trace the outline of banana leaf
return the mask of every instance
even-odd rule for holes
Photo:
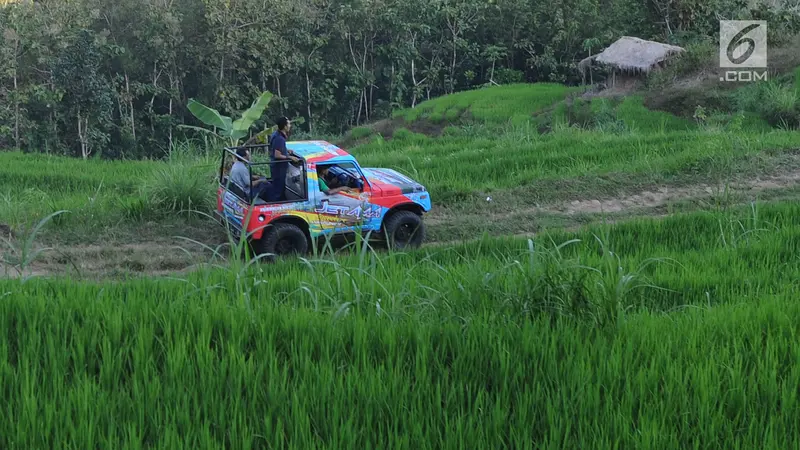
[[[212,135],[215,137],[219,138],[220,136],[216,133],[215,133],[211,130],[204,128],[188,125],[183,124],[179,124],[178,123],[177,128],[182,129],[192,130],[207,133]]]
[[[254,122],[260,118],[272,97],[272,94],[268,92],[263,92],[255,102],[243,113],[241,117],[234,122],[232,126],[231,137],[237,140],[247,136],[250,128]]]
[[[221,115],[217,110],[208,107],[193,99],[190,99],[187,106],[191,113],[199,120],[208,125],[221,129],[223,135],[229,135],[232,128],[232,122],[231,118]]]

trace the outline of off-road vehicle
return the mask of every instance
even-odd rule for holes
[[[270,164],[290,164],[286,177],[284,200],[268,201],[261,198],[248,198],[243,188],[229,181],[226,168],[239,158],[235,152],[241,147],[225,147],[222,152],[217,199],[217,212],[237,238],[244,232],[255,254],[287,255],[308,253],[311,243],[319,238],[360,233],[377,237],[393,248],[417,248],[425,240],[425,227],[422,216],[431,209],[431,198],[425,187],[395,170],[382,168],[362,168],[353,156],[339,147],[324,141],[287,142],[287,146],[301,162],[292,164],[289,160],[271,163],[243,161],[252,173],[260,169],[269,172]],[[252,156],[266,154],[266,145],[247,145]],[[328,191],[323,192],[320,182],[323,173],[330,177],[327,183]],[[331,191],[334,187],[344,187],[336,192]],[[265,175],[270,184],[272,180],[269,175]]]

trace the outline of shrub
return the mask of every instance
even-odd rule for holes
[[[645,98],[644,104],[647,108],[664,111],[680,117],[691,117],[698,105],[708,110],[731,111],[736,108],[729,93],[716,89],[710,89],[707,87],[700,86],[692,88],[675,88],[657,91],[652,91],[647,94]]]
[[[796,93],[800,96],[800,67],[795,70],[794,75],[794,88]]]
[[[454,122],[458,120],[460,117],[462,113],[463,112],[456,107],[454,107],[447,110],[444,117],[446,121],[450,122]]]
[[[415,142],[420,142],[426,140],[426,136],[420,133],[416,133],[406,128],[400,128],[395,130],[392,136],[394,140],[402,141]]]
[[[359,139],[368,137],[372,135],[374,131],[369,128],[365,127],[357,127],[352,129],[351,133],[351,137],[354,139]]]
[[[520,83],[524,82],[524,72],[517,70],[505,68],[495,70],[494,81],[501,85],[506,84],[513,84]]]
[[[464,134],[464,130],[461,128],[454,126],[451,125],[446,127],[442,130],[442,134],[445,136],[459,136],[463,134]]]
[[[790,128],[800,128],[800,96],[793,85],[783,85],[773,80],[761,83],[755,83],[745,88],[738,90],[735,96],[737,106],[742,110],[756,112],[772,126],[784,126]]]
[[[650,89],[659,90],[665,87],[677,78],[701,71],[715,65],[717,49],[716,44],[708,40],[701,40],[685,46],[686,51],[671,60],[669,64],[662,70],[653,72],[647,77],[646,86]]]
[[[213,207],[213,183],[209,183],[210,174],[206,167],[187,164],[171,164],[154,171],[150,178],[144,182],[140,193],[141,198],[132,204],[135,210],[148,209],[151,214],[159,215],[197,211],[206,211]]]

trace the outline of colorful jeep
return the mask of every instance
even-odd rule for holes
[[[267,145],[250,145],[243,147],[227,147],[223,150],[217,197],[217,212],[238,239],[244,231],[255,253],[276,255],[307,254],[311,242],[324,238],[357,233],[375,235],[393,248],[418,248],[425,239],[425,227],[421,216],[431,208],[431,199],[424,186],[392,169],[361,168],[354,157],[335,145],[322,141],[287,142],[287,147],[300,159],[300,163],[290,166],[286,177],[285,200],[272,202],[260,198],[248,199],[243,189],[228,180],[226,169],[226,159],[232,162],[238,159],[236,151],[241,148],[249,149],[254,158],[259,155],[266,159]],[[321,189],[320,175],[327,167],[329,175],[341,180],[343,174],[350,178],[347,190],[328,194]],[[251,172],[260,167],[269,172],[270,162],[245,162]],[[291,164],[287,161],[276,164]]]

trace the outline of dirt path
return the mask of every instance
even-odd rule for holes
[[[601,213],[622,212],[628,210],[659,207],[678,201],[692,199],[703,199],[723,196],[727,193],[734,193],[752,194],[773,189],[783,189],[795,186],[800,182],[800,169],[796,168],[790,171],[776,175],[748,180],[721,187],[704,184],[682,187],[671,187],[665,186],[652,190],[647,190],[634,195],[599,200],[595,199],[575,200],[568,204],[555,205],[538,209],[542,211],[557,212],[572,215],[580,213]]]
[[[66,275],[76,279],[94,279],[119,278],[133,275],[162,276],[183,273],[195,265],[214,261],[219,262],[220,258],[213,259],[213,252],[202,247],[179,239],[145,243],[123,244],[111,242],[105,245],[49,245],[37,258],[22,265],[0,262],[0,278],[12,278],[53,275]],[[6,251],[10,256],[6,261],[19,260],[12,252]],[[220,254],[226,256],[225,249],[219,249]]]
[[[176,238],[162,239],[132,243],[109,242],[105,244],[83,245],[53,245],[27,266],[23,274],[19,274],[17,268],[4,263],[3,253],[10,254],[9,249],[0,249],[0,278],[28,276],[68,275],[78,279],[106,279],[140,275],[147,276],[163,276],[186,273],[199,264],[221,261],[219,257],[213,259],[213,252],[196,243]],[[657,212],[658,208],[680,201],[706,201],[712,203],[728,194],[750,197],[765,191],[791,188],[800,184],[800,167],[792,165],[779,173],[732,183],[726,187],[701,184],[686,186],[660,186],[631,195],[595,199],[587,198],[558,204],[544,205],[537,208],[515,210],[500,217],[496,215],[474,214],[488,223],[513,219],[513,217],[538,217],[545,215],[573,216],[611,213],[624,214],[628,212],[649,215],[664,216],[663,212]],[[434,213],[425,221],[433,228],[452,224],[453,220],[471,220],[463,215],[448,217],[440,213]],[[464,242],[444,239],[437,239],[425,245],[432,247],[437,247]],[[508,236],[529,237],[536,235],[532,229],[506,232]],[[573,222],[560,228],[577,230],[582,227]],[[228,257],[227,248],[220,248],[224,257]],[[217,243],[205,243],[212,248],[217,248]],[[196,238],[201,241],[207,238]]]
[[[800,159],[794,160],[773,174],[737,180],[726,185],[715,185],[707,183],[688,185],[670,185],[654,186],[634,194],[607,197],[587,198],[529,207],[516,208],[505,206],[498,208],[503,213],[435,211],[425,220],[432,229],[441,228],[448,232],[438,233],[436,241],[425,244],[431,246],[443,246],[456,244],[473,239],[441,238],[463,230],[491,230],[489,234],[519,237],[533,237],[542,229],[580,230],[589,223],[604,222],[610,224],[636,217],[665,217],[669,215],[665,207],[683,202],[684,206],[681,210],[703,209],[716,204],[742,204],[765,194],[783,191],[800,186]]]

